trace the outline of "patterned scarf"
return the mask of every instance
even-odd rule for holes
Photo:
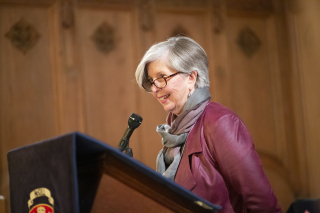
[[[181,158],[184,148],[187,137],[192,128],[202,113],[209,102],[209,100],[211,97],[208,87],[196,89],[193,93],[188,99],[183,109],[183,113],[179,116],[177,116],[170,112],[167,118],[167,123],[157,126],[156,130],[162,138],[162,143],[164,146],[157,156],[156,171],[169,179],[174,180]]]

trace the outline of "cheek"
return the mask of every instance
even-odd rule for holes
[[[176,103],[178,105],[182,105],[186,100],[188,93],[188,91],[185,86],[181,85],[177,88],[174,88],[172,91],[171,95],[172,97],[172,101]]]
[[[152,91],[152,94],[154,98],[157,98],[156,93],[157,92]]]

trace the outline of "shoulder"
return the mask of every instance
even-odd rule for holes
[[[202,126],[203,124],[203,132],[206,139],[212,143],[219,144],[225,146],[234,145],[238,146],[240,145],[249,149],[252,145],[252,139],[248,130],[243,122],[238,115],[228,108],[217,103],[211,102],[207,106],[204,112]]]
[[[203,117],[205,123],[213,125],[217,125],[221,120],[232,120],[237,121],[241,120],[237,114],[230,109],[218,103],[214,102],[210,102],[207,106],[204,112]]]

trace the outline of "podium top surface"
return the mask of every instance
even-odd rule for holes
[[[81,195],[79,196],[79,190],[81,193],[80,181],[87,181],[85,177],[80,176],[82,171],[88,168],[92,169],[91,163],[103,169],[103,173],[108,175],[116,179],[132,189],[136,190],[155,201],[176,212],[216,212],[222,208],[213,204],[196,195],[170,180],[164,177],[142,163],[128,156],[116,149],[87,135],[77,132],[75,132],[32,144],[12,150],[8,154],[10,182],[11,202],[14,202],[23,204],[33,189],[47,185],[44,180],[36,179],[42,176],[29,175],[40,171],[47,182],[52,179],[52,174],[57,175],[54,169],[68,171],[61,173],[62,179],[71,179],[70,184],[67,188],[72,191],[67,193],[71,200],[75,207],[69,212],[83,212],[79,206],[79,197],[82,199]],[[56,194],[52,196],[58,202],[59,189]],[[59,183],[63,185],[58,187],[67,187],[60,182],[52,187],[57,189]],[[31,183],[28,179],[32,179],[35,183]],[[24,162],[23,168],[19,165]],[[40,165],[34,166],[35,162]],[[22,191],[21,186],[26,190]],[[27,183],[28,187],[23,186]],[[47,162],[43,161],[39,163],[41,159]],[[28,168],[24,167],[28,164]],[[26,195],[21,196],[21,193]],[[70,176],[63,176],[65,174]],[[22,197],[25,198],[21,201]]]

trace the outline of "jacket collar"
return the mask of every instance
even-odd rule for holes
[[[192,174],[191,167],[190,157],[189,156],[195,153],[200,153],[204,150],[202,150],[201,139],[201,133],[203,126],[202,127],[203,122],[203,118],[206,110],[206,108],[200,117],[189,134],[186,141],[186,145],[179,167],[177,171],[177,175],[175,181],[177,183],[185,188],[189,190],[193,190],[196,186],[197,185]]]
[[[205,109],[192,129],[189,134],[186,141],[186,147],[184,152],[185,153],[183,154],[188,156],[195,153],[200,153],[203,151],[200,138],[201,138],[201,133],[203,129],[203,121],[205,113],[207,108],[205,108]]]

